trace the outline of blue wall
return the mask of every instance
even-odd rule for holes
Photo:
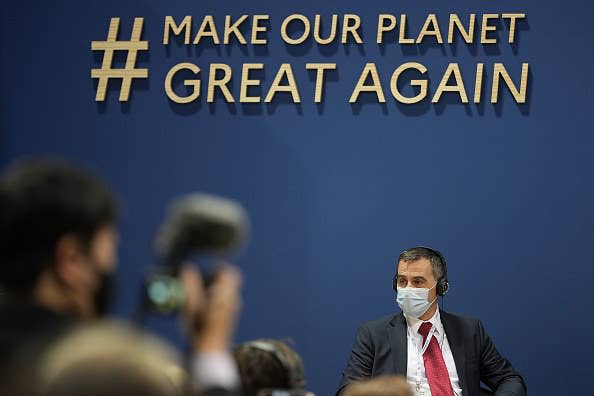
[[[591,5],[575,0],[558,3],[465,0],[414,2],[365,1],[239,2],[203,1],[113,1],[2,2],[0,19],[1,83],[0,166],[28,154],[54,154],[83,163],[98,172],[118,191],[126,206],[122,223],[121,284],[116,313],[128,316],[135,307],[141,273],[154,261],[150,248],[153,234],[162,217],[164,205],[176,195],[197,189],[234,197],[243,202],[253,218],[252,241],[237,259],[245,274],[245,305],[237,337],[239,341],[260,337],[291,337],[304,359],[311,389],[321,395],[331,395],[346,361],[358,323],[396,310],[390,285],[398,252],[411,245],[426,244],[440,248],[448,259],[451,291],[444,303],[447,310],[482,318],[497,346],[525,376],[532,395],[567,395],[566,389],[589,389],[594,365],[584,352],[594,350],[590,286],[594,278],[591,248],[594,241],[594,137],[592,133],[594,86],[587,70],[593,63]],[[189,50],[171,44],[169,52],[161,43],[163,16],[239,15],[243,13],[269,13],[273,33],[285,16],[296,11],[307,15],[355,12],[363,18],[364,45],[319,47],[312,43],[289,49],[271,32],[268,51],[207,46]],[[388,102],[383,106],[365,99],[353,107],[346,102],[365,62],[376,62],[385,82],[397,64],[416,60],[428,66],[433,91],[448,62],[458,62],[471,88],[475,63],[503,62],[517,82],[521,62],[531,62],[529,103],[518,107],[506,90],[501,105],[460,105],[447,98],[437,105],[396,106],[384,82]],[[231,64],[237,77],[243,62],[265,62],[264,87],[271,83],[279,63],[292,62],[304,102],[299,107],[280,97],[271,105],[228,105],[220,100],[209,106],[202,97],[197,105],[173,106],[163,92],[163,78],[171,65],[190,60],[205,69],[213,61]],[[486,52],[480,45],[468,48],[463,44],[403,49],[394,43],[380,48],[375,44],[375,16],[380,12],[409,14],[412,26],[419,26],[429,11],[447,17],[448,13],[527,12],[527,23],[522,24],[517,47],[502,44]],[[139,65],[151,68],[149,82],[137,82],[128,106],[117,102],[117,83],[103,105],[94,102],[96,84],[90,77],[90,69],[99,65],[102,57],[90,51],[90,40],[104,40],[111,16],[122,17],[122,34],[129,34],[132,17],[145,16],[144,38],[151,41],[150,55],[141,55]],[[338,73],[329,83],[323,106],[313,104],[313,75],[305,71],[305,62],[337,62]],[[157,331],[174,338],[175,321],[155,320],[152,326]]]

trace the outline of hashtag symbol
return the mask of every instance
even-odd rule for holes
[[[137,78],[148,78],[148,69],[144,69],[136,68],[136,61],[138,50],[148,50],[148,41],[140,41],[140,37],[142,32],[144,18],[139,17],[134,19],[133,27],[130,41],[118,41],[117,39],[119,28],[120,18],[111,18],[107,40],[105,41],[91,41],[91,49],[94,51],[104,51],[103,61],[100,69],[91,69],[91,78],[99,78],[95,100],[104,102],[109,79],[121,79],[122,81],[120,90],[119,101],[122,102],[128,101],[131,87],[132,79]],[[112,68],[112,64],[114,51],[127,51],[125,68]]]

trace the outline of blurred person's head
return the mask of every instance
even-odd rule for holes
[[[105,323],[83,326],[75,330],[48,349],[41,359],[36,380],[36,395],[43,396],[178,396],[187,393],[186,376],[180,364],[180,359],[172,348],[161,340],[124,325],[113,323]]]
[[[404,377],[395,375],[390,375],[388,376],[379,376],[371,379],[358,381],[352,383],[348,386],[342,396],[413,396],[412,390]]]
[[[105,309],[111,277],[115,269],[117,237],[115,226],[117,214],[117,205],[111,192],[100,180],[86,171],[57,160],[40,159],[18,162],[4,171],[0,176],[0,268],[0,288],[23,299],[30,299],[52,310],[76,315],[82,317],[91,317]]]
[[[259,339],[238,345],[233,352],[240,374],[244,392],[246,396],[259,396],[269,390],[288,390],[303,391],[305,385],[303,364],[298,354],[284,342],[271,339]]]

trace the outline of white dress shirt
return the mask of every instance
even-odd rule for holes
[[[423,340],[421,335],[418,331],[423,321],[415,318],[411,318],[405,315],[407,322],[407,349],[408,353],[407,368],[407,380],[417,395],[423,395],[427,396],[431,395],[425,372],[424,361],[421,353],[423,346]],[[455,396],[462,396],[462,391],[460,387],[458,375],[453,357],[440,317],[439,308],[435,313],[427,322],[431,322],[433,331],[428,334],[435,336],[440,347],[450,378],[450,382]]]

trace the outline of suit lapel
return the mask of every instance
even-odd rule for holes
[[[391,349],[391,353],[395,369],[395,374],[407,376],[407,362],[408,356],[407,338],[406,321],[402,313],[395,316],[389,323],[386,329]]]
[[[460,331],[457,331],[450,315],[446,312],[440,310],[441,319],[450,347],[456,366],[456,370],[458,374],[460,386],[464,395],[468,395],[469,392],[466,386],[465,367],[465,352],[463,336]]]

